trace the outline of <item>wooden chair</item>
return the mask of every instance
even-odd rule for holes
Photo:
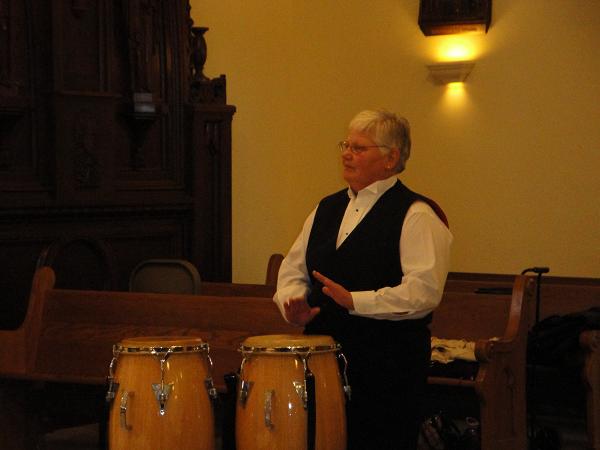
[[[115,290],[116,283],[116,273],[113,253],[109,246],[101,240],[86,236],[77,236],[70,238],[62,238],[53,242],[43,249],[38,258],[35,268],[50,267],[55,275],[55,287],[65,289],[83,289],[103,291]],[[43,432],[49,432],[59,429],[95,422],[102,413],[103,388],[86,384],[70,384],[56,383],[46,380],[37,383],[32,391],[39,400],[36,405],[43,427]],[[99,438],[99,445],[103,445],[105,424],[101,422]]]
[[[194,265],[188,261],[179,259],[151,259],[143,261],[136,266],[131,273],[129,281],[129,291],[136,292],[171,293],[200,295],[201,285],[201,278],[198,271]]]
[[[279,269],[284,257],[282,254],[277,253],[271,255],[268,262],[265,285],[272,286],[276,287]]]
[[[116,284],[115,265],[113,253],[109,246],[99,239],[85,236],[79,236],[70,238],[62,238],[53,242],[43,249],[38,258],[36,268],[47,266],[52,268],[56,275],[56,288],[103,290],[114,290]]]

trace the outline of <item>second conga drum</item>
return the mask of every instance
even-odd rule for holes
[[[123,340],[113,347],[114,357],[110,365],[108,399],[111,400],[109,418],[108,437],[110,450],[172,450],[176,449],[197,450],[215,450],[214,419],[211,398],[215,393],[211,378],[212,366],[209,355],[208,345],[198,338],[186,337],[140,337]]]
[[[243,358],[240,370],[236,411],[236,450],[346,450],[346,423],[344,390],[349,390],[348,385],[343,384],[337,357],[341,356],[340,347],[330,336],[278,335],[252,336],[243,342],[240,348]]]

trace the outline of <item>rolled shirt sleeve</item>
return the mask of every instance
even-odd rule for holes
[[[403,270],[403,277],[400,284],[396,286],[384,287],[374,291],[356,291],[351,293],[355,308],[352,314],[369,317],[394,320],[424,317],[440,303],[450,263],[450,248],[453,238],[449,230],[426,203],[419,201],[409,207],[403,226],[400,242],[401,265]]]
[[[311,290],[311,284],[310,279],[306,265],[306,251],[312,226],[316,212],[316,207],[307,218],[300,233],[286,256],[282,262],[278,273],[277,290],[273,299],[279,308],[282,315],[285,319],[283,304],[291,298],[297,298],[307,296]]]

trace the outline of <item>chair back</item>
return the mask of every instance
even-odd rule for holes
[[[179,259],[151,259],[140,262],[131,273],[129,281],[129,291],[136,292],[172,293],[183,294],[200,294],[201,280],[199,273],[195,266],[188,261]]]
[[[85,236],[68,238],[61,238],[53,242],[43,249],[37,260],[36,268],[47,266],[52,268],[56,275],[56,288],[67,289],[100,290],[114,290],[116,285],[115,264],[113,252],[108,245],[101,240]]]
[[[278,274],[280,266],[284,258],[283,254],[272,254],[268,262],[265,285],[270,286],[276,286],[277,284]]]

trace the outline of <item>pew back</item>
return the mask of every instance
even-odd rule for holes
[[[464,339],[472,341],[497,337],[502,337],[505,333],[510,316],[511,295],[484,295],[467,292],[456,292],[448,291],[444,293],[441,303],[434,312],[431,328],[433,336],[448,339]]]
[[[479,408],[478,415],[481,426],[481,449],[514,448],[526,448],[525,377],[525,364],[527,325],[532,295],[531,279],[524,276],[516,276],[509,295],[489,294],[478,294],[468,290],[445,290],[441,303],[434,312],[431,328],[433,336],[444,339],[462,339],[475,342],[475,354],[477,365],[475,374],[466,376],[437,371],[428,380],[431,392],[454,390],[451,396],[455,401],[466,403],[475,395]],[[449,405],[434,405],[442,410]]]
[[[227,297],[241,297],[261,297],[272,298],[275,293],[275,286],[256,284],[231,283],[219,282],[203,282],[201,288],[201,295]]]
[[[588,448],[600,450],[600,330],[588,330],[582,332],[579,337],[580,347],[584,360],[579,377],[569,377],[569,380],[574,380],[576,385],[566,383],[561,385],[561,389],[557,391],[554,384],[543,378],[548,376],[551,382],[556,374],[562,373],[565,369],[547,367],[542,371],[536,370],[535,385],[529,397],[536,400],[531,406],[538,409],[540,401],[560,414],[563,405],[559,403],[562,397],[578,396],[582,389],[585,391],[585,405],[581,405],[585,412],[585,419],[587,431]],[[582,278],[543,276],[540,285],[539,320],[543,320],[551,316],[560,316],[587,311],[588,309],[600,307],[600,278]],[[514,277],[503,275],[476,273],[450,273],[446,285],[445,298],[452,292],[465,294],[481,290],[508,289]],[[531,329],[536,323],[535,302],[530,309],[527,321],[527,328]],[[573,421],[572,416],[567,419]]]
[[[213,378],[218,388],[225,388],[223,375],[238,370],[242,358],[237,349],[241,342],[252,335],[282,333],[299,333],[303,330],[285,323],[271,297],[255,297],[217,296],[53,289],[53,274],[50,268],[41,268],[35,275],[27,318],[20,330],[0,334],[0,342],[11,333],[13,360],[0,360],[0,374],[15,375],[19,377],[52,381],[99,384],[104,382],[112,356],[112,346],[126,338],[138,336],[198,336],[210,345],[210,357],[214,364]],[[5,365],[17,363],[12,371]]]
[[[540,320],[553,315],[562,315],[584,311],[592,307],[600,307],[600,278],[584,278],[543,276],[540,287]],[[445,292],[474,292],[479,289],[488,289],[499,288],[510,289],[515,276],[495,274],[454,272],[449,274],[445,288]],[[533,321],[536,317],[532,316],[529,320]]]

